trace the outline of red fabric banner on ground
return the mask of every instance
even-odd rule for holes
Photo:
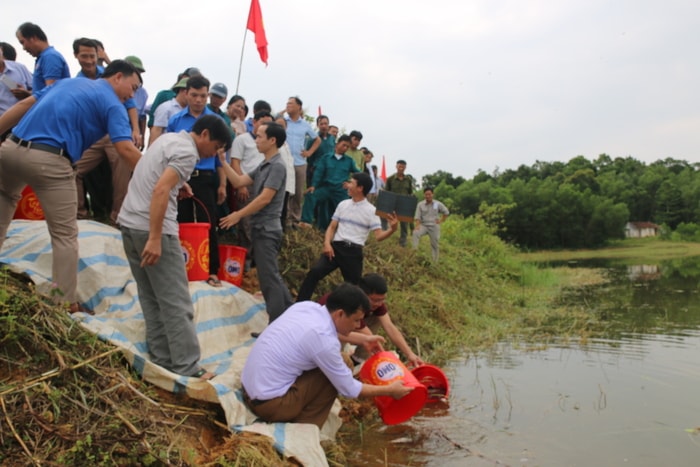
[[[252,0],[247,25],[247,29],[255,34],[255,42],[261,59],[267,66],[268,62],[268,52],[267,47],[268,43],[266,37],[259,0]]]

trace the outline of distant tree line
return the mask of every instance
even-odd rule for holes
[[[477,215],[483,217],[504,240],[526,248],[575,248],[600,246],[610,239],[624,238],[624,225],[629,221],[650,221],[664,226],[670,231],[680,231],[687,238],[700,237],[700,165],[670,158],[646,164],[631,157],[613,159],[603,153],[593,162],[580,155],[567,162],[537,162],[531,166],[522,165],[515,170],[497,171],[490,175],[482,171],[470,180],[441,171],[422,177],[422,187],[433,186],[435,198],[446,204],[452,213],[468,216]]]

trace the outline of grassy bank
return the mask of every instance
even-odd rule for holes
[[[278,457],[266,437],[229,434],[219,407],[161,391],[137,379],[114,348],[84,331],[60,309],[51,307],[35,295],[33,287],[17,277],[2,272],[0,300],[0,465],[70,464],[79,465],[289,465]],[[595,279],[563,276],[522,261],[515,250],[501,242],[477,221],[452,218],[443,227],[440,264],[431,264],[427,238],[418,251],[398,246],[398,234],[382,243],[370,241],[365,252],[365,272],[379,272],[387,277],[389,284],[388,306],[393,320],[425,361],[440,365],[451,358],[477,350],[511,336],[526,339],[546,340],[551,336],[585,333],[595,325],[584,309],[573,309],[557,305],[557,298],[565,287]],[[280,261],[287,284],[296,292],[309,267],[321,252],[322,238],[320,232],[301,230],[287,234]],[[348,426],[357,421],[370,428],[377,418],[370,401],[364,405],[346,402],[344,416]],[[336,272],[320,284],[317,293],[324,293],[342,279]],[[329,447],[327,453],[335,465],[343,465],[342,447]],[[250,292],[256,292],[256,279],[252,273],[244,283]]]
[[[634,261],[654,260],[656,261],[681,257],[696,256],[700,255],[700,243],[668,241],[653,237],[639,239],[629,239],[614,241],[608,246],[600,249],[547,251],[520,253],[518,257],[524,261],[547,262],[566,261],[586,259],[616,259]]]
[[[440,260],[438,264],[431,263],[428,238],[424,238],[418,251],[398,246],[398,233],[383,242],[370,241],[365,249],[364,273],[376,272],[386,276],[389,286],[387,303],[392,319],[403,332],[410,344],[420,350],[424,359],[439,364],[459,354],[483,348],[508,336],[517,335],[527,339],[586,330],[588,318],[583,311],[559,308],[554,300],[564,288],[595,282],[600,277],[582,277],[582,272],[563,274],[540,268],[522,259],[514,248],[503,243],[482,224],[472,219],[463,220],[454,218],[445,223],[442,230]],[[322,243],[321,232],[310,230],[290,232],[281,262],[287,282],[295,292],[308,270],[308,265],[320,255]],[[339,270],[324,280],[317,290],[320,295],[342,280]]]

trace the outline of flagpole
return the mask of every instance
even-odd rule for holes
[[[235,95],[239,93],[239,87],[241,74],[243,57],[245,45],[247,34],[248,28],[247,30],[247,26],[244,33],[244,36],[241,53],[240,58],[238,75],[237,79]]]

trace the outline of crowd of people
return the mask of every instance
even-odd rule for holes
[[[317,116],[315,129],[304,116],[302,99],[292,95],[283,111],[275,114],[269,103],[261,99],[253,103],[252,114],[242,95],[229,96],[227,85],[210,81],[198,68],[190,67],[175,77],[172,87],[158,92],[150,105],[143,85],[144,63],[135,55],[111,61],[99,39],[77,38],[72,51],[81,69],[72,79],[64,56],[50,45],[47,36],[37,24],[23,23],[16,31],[17,42],[36,59],[33,73],[15,61],[16,49],[6,41],[0,44],[0,248],[24,186],[31,186],[43,207],[53,249],[52,276],[71,312],[87,311],[77,298],[78,219],[89,218],[94,207],[89,205],[85,182],[104,160],[110,168],[109,222],[121,230],[125,252],[135,279],[144,316],[149,353],[154,362],[178,374],[206,379],[216,376],[201,367],[186,273],[178,239],[178,222],[209,219],[209,286],[220,287],[218,233],[235,227],[239,244],[247,249],[257,272],[270,323],[254,346],[243,373],[246,400],[256,414],[269,421],[305,421],[321,425],[337,392],[347,396],[404,395],[410,390],[399,384],[384,386],[360,385],[340,357],[340,341],[357,345],[356,363],[381,347],[382,340],[365,321],[381,324],[389,337],[413,365],[423,364],[390,319],[385,304],[387,283],[380,275],[363,273],[363,248],[370,233],[381,242],[400,228],[400,245],[406,246],[410,222],[400,222],[394,212],[378,217],[374,204],[383,189],[411,197],[417,188],[402,159],[386,182],[378,175],[372,151],[361,145],[363,134],[357,130],[341,136],[326,115]],[[318,228],[325,232],[322,255],[310,268],[295,300],[279,271],[278,258],[285,229]],[[425,199],[416,208],[413,244],[416,248],[421,235],[430,236],[434,262],[438,259],[439,224],[450,214],[445,206],[432,198],[432,188],[424,188]],[[337,268],[346,282],[316,304],[311,302],[318,282]],[[278,352],[281,341],[290,352]]]

